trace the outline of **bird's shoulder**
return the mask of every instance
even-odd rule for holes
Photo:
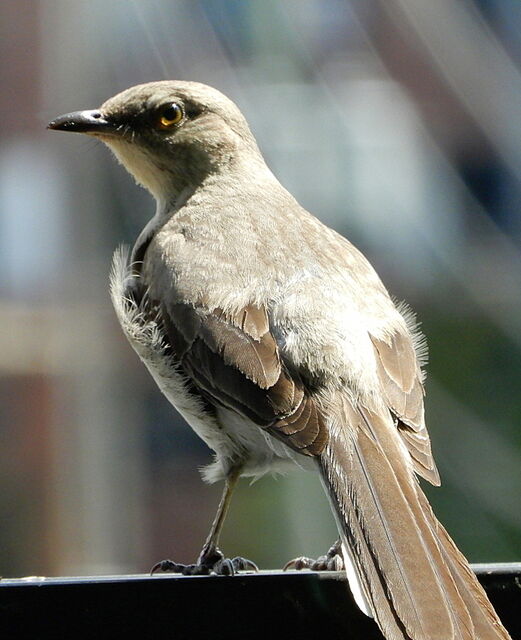
[[[233,291],[246,293],[245,303],[254,292],[263,299],[296,291],[304,298],[309,295],[319,302],[327,289],[338,299],[353,307],[389,306],[389,296],[378,275],[364,255],[348,240],[301,207],[287,192],[267,196],[261,191],[237,195],[218,202],[213,198],[191,201],[157,228],[147,247],[143,269],[144,277],[153,287],[155,282],[161,282],[161,292],[179,290],[181,297],[200,296],[203,290],[214,296],[230,296]],[[226,300],[219,300],[214,303],[222,307]],[[170,280],[165,282],[165,272]]]

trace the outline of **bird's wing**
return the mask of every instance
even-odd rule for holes
[[[247,417],[293,449],[301,453],[312,456],[320,454],[327,443],[327,433],[324,421],[315,404],[298,374],[290,374],[281,359],[276,340],[270,332],[267,314],[265,309],[250,305],[235,313],[225,313],[219,309],[211,310],[178,302],[169,304],[159,303],[158,307],[164,331],[183,370],[203,395],[212,402],[232,409]]]
[[[226,313],[218,309],[210,310],[185,303],[158,304],[165,333],[182,368],[207,399],[237,411],[265,429],[287,445],[303,454],[314,455],[321,453],[327,441],[327,432],[320,412],[297,372],[289,372],[282,359],[276,340],[270,331],[266,309],[250,305],[234,313]],[[416,357],[409,335],[396,333],[387,341],[372,337],[382,390],[389,409],[396,418],[397,427],[409,451],[416,471],[434,484],[439,484],[439,476],[432,456],[429,437],[424,423],[423,406],[423,391]]]
[[[411,456],[414,468],[417,473],[435,485],[440,485],[439,475],[432,455],[430,441],[424,419],[424,405],[423,401],[424,393],[418,362],[411,338],[407,333],[395,332],[387,340],[371,337],[375,352],[378,375],[384,399],[389,409],[396,420],[397,427]]]

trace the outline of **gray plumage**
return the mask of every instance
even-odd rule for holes
[[[388,640],[489,640],[509,637],[462,555],[435,518],[419,486],[416,473],[439,485],[424,419],[423,403],[422,340],[408,314],[396,308],[373,268],[355,247],[301,208],[268,169],[242,114],[232,102],[211,87],[191,82],[159,82],[134,87],[108,100],[96,111],[68,114],[52,122],[50,128],[84,132],[101,138],[139,183],[155,195],[157,212],[140,235],[130,255],[122,249],[115,254],[111,282],[112,299],[123,331],[165,395],[215,453],[215,462],[204,472],[207,480],[216,482],[240,467],[241,475],[255,477],[296,464],[320,470],[338,522],[355,595],[362,608],[373,616]]]

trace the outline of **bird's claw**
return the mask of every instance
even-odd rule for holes
[[[306,569],[314,571],[341,571],[345,569],[344,563],[341,550],[341,546],[339,542],[337,542],[328,550],[327,554],[320,556],[316,559],[311,558],[304,556],[298,557],[291,560],[284,565],[283,571],[292,570],[296,570],[298,571]]]
[[[231,559],[225,558],[221,551],[215,547],[210,546],[204,548],[199,558],[197,563],[188,565],[177,563],[167,559],[159,562],[154,565],[151,570],[151,574],[158,572],[178,573],[184,575],[213,575],[231,576],[241,571],[249,571],[258,572],[258,568],[256,564],[249,560],[238,556]]]
[[[223,558],[214,565],[211,572],[220,575],[235,575],[235,573],[242,571],[258,572],[259,570],[256,564],[245,558],[237,556],[231,559],[227,558]]]
[[[191,565],[186,565],[175,562],[169,559],[165,559],[156,563],[150,570],[150,574],[152,575],[158,572],[162,572],[177,573],[183,574],[185,569]]]
[[[287,562],[283,567],[283,571],[291,570],[295,570],[299,571],[305,569],[310,569],[315,561],[315,559],[309,557],[303,556],[299,556],[301,557],[294,558]]]

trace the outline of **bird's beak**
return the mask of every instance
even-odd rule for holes
[[[84,110],[70,113],[60,116],[50,122],[46,127],[52,130],[69,131],[88,134],[108,134],[116,132],[116,126],[109,120],[98,110]]]

